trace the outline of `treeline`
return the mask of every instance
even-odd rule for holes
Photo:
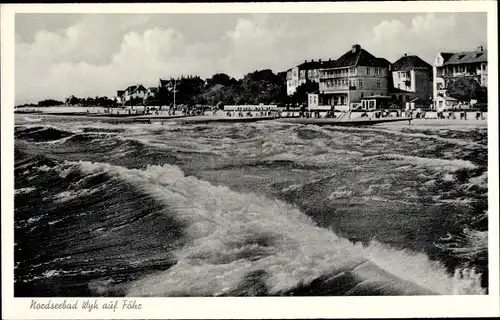
[[[94,98],[90,97],[84,98],[80,98],[73,96],[71,96],[66,99],[65,103],[68,105],[76,105],[84,107],[98,106],[103,107],[114,107],[118,106],[116,99],[111,99],[107,97],[100,97],[98,96]]]
[[[275,74],[269,69],[265,69],[249,73],[242,78],[238,80],[223,73],[216,74],[204,81],[199,78],[195,78],[185,79],[178,81],[176,87],[175,100],[177,104],[187,104],[216,105],[220,103],[226,105],[239,104],[237,105],[250,104],[257,104],[284,103],[288,101],[286,90],[286,80]],[[173,90],[165,88],[160,88],[156,101],[150,101],[165,105],[169,105],[173,103],[174,95]]]
[[[91,98],[93,97],[84,98],[80,98],[73,96],[66,98],[64,102],[62,101],[51,99],[42,100],[35,104],[32,103],[28,104],[24,104],[16,106],[17,108],[40,107],[55,107],[63,105],[76,106],[80,106],[89,107],[93,106],[110,107],[114,107],[118,106],[118,105],[115,99],[110,99],[106,97],[99,97]]]
[[[40,101],[36,104],[31,103],[29,104],[24,104],[16,106],[17,108],[30,107],[50,107],[59,106],[64,104],[64,102],[52,99],[45,99],[47,100],[42,100]]]

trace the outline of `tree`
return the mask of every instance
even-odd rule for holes
[[[486,88],[481,87],[478,81],[473,78],[462,77],[454,80],[448,80],[447,89],[448,95],[459,100],[464,101],[470,101],[471,99],[484,100],[487,96],[487,92]]]
[[[62,101],[60,101],[52,99],[48,99],[40,101],[38,103],[39,108],[40,107],[47,107],[58,106],[64,104]]]
[[[218,84],[225,86],[227,86],[235,84],[235,79],[230,77],[226,74],[222,73],[216,73],[218,74],[214,74],[211,78],[207,79],[207,86],[210,87],[214,86]]]
[[[258,70],[252,73],[247,74],[241,81],[241,94],[243,99],[248,102],[256,104],[261,103],[268,104],[272,102],[278,102],[286,99],[286,90],[285,83],[281,78],[281,77],[275,74],[269,69],[262,70]]]
[[[307,81],[308,82],[302,84],[298,86],[295,92],[292,96],[291,99],[293,103],[300,104],[307,103],[308,99],[308,93],[312,93],[318,91],[319,89],[319,85],[317,82]]]

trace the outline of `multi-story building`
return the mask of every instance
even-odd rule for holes
[[[487,77],[488,73],[487,66],[487,52],[481,45],[477,51],[467,52],[451,53],[439,52],[434,62],[433,71],[434,78],[433,85],[433,98],[435,99],[439,96],[448,97],[448,87],[450,82],[462,78],[466,78],[474,80],[480,85],[487,88]]]
[[[433,70],[432,66],[417,56],[406,54],[391,65],[392,86],[389,90],[389,94],[398,98],[400,107],[411,101],[418,99],[424,103],[432,101],[433,95]]]
[[[338,109],[347,109],[360,104],[362,98],[370,96],[386,96],[388,93],[388,70],[391,63],[385,59],[375,57],[359,45],[354,45],[351,50],[342,55],[333,65],[319,70],[319,88],[322,104],[333,106]]]
[[[305,83],[309,81],[319,82],[319,69],[327,68],[334,65],[335,62],[330,59],[327,61],[323,61],[320,59],[317,61],[312,60],[310,61],[305,60],[305,62],[288,70],[287,71],[286,79],[287,93],[290,96],[294,94],[298,86]]]
[[[143,85],[139,84],[137,85],[132,85],[125,89],[121,97],[122,97],[122,102],[125,103],[131,100],[132,99],[140,98],[144,98],[145,94],[146,94],[147,90]]]

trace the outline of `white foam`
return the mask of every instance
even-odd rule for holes
[[[409,127],[406,126],[402,127],[398,127],[390,128],[395,130],[375,128],[376,127],[366,128],[343,127],[342,130],[349,131],[359,132],[363,132],[384,133],[398,136],[402,136],[410,138],[416,138],[429,139],[442,142],[447,143],[472,147],[480,144],[474,142],[461,139],[448,138],[437,135],[420,133],[416,132],[404,132],[399,130],[407,128]],[[434,130],[437,131],[444,129],[441,127],[437,128],[429,127],[418,127],[412,126],[411,129],[415,130],[419,129],[424,130],[436,129]],[[470,132],[471,128],[469,127],[464,129],[460,130],[460,128],[453,128],[457,131]]]
[[[477,177],[474,177],[469,179],[469,183],[475,185],[479,186],[483,188],[488,188],[488,174],[489,173],[485,172],[483,174]]]
[[[265,282],[271,294],[293,288],[302,283],[307,283],[323,275],[335,274],[352,267],[363,261],[370,260],[399,277],[439,293],[446,294],[483,293],[481,287],[475,282],[448,275],[441,264],[431,261],[423,254],[397,250],[375,242],[366,247],[360,244],[354,244],[344,238],[340,238],[330,231],[316,226],[310,219],[294,206],[284,202],[253,194],[237,193],[224,186],[214,186],[208,182],[185,176],[178,167],[168,165],[148,167],[144,170],[128,169],[107,164],[80,162],[79,166],[84,172],[93,173],[106,171],[128,181],[164,202],[180,221],[187,223],[186,231],[189,242],[175,253],[178,263],[168,270],[135,282],[127,293],[132,296],[221,295],[236,287],[248,272],[264,270],[266,274]]]
[[[425,167],[440,171],[448,171],[452,172],[456,171],[460,169],[474,169],[478,167],[468,160],[454,159],[426,158],[424,157],[410,156],[398,154],[382,154],[379,155],[364,157],[365,160],[374,159],[389,159],[397,163],[403,164],[407,165],[408,164],[414,165],[418,167]]]
[[[15,195],[26,193],[34,192],[33,191],[37,189],[33,187],[27,187],[25,188],[20,188],[15,190]]]

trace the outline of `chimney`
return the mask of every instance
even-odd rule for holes
[[[362,47],[358,44],[356,44],[352,46],[352,51],[353,53],[357,53],[361,48]]]
[[[321,63],[321,61],[323,60],[319,59],[319,63]]]
[[[404,53],[404,56],[407,57],[407,53]]]
[[[331,59],[330,57],[328,61],[331,61]]]
[[[478,49],[478,51],[483,52],[481,51],[485,51],[484,50],[483,46],[479,46]]]
[[[305,60],[305,63],[307,63],[307,60]]]
[[[311,59],[311,62],[314,62],[314,59]]]

